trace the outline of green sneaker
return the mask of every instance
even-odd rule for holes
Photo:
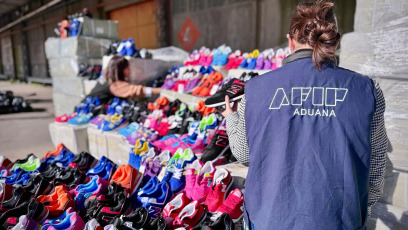
[[[12,171],[17,170],[15,169],[20,168],[26,171],[33,171],[40,167],[41,165],[41,160],[33,155],[34,154],[30,154],[26,159],[21,160],[17,160],[14,165],[12,169]]]

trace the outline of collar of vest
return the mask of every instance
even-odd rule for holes
[[[312,58],[313,56],[313,50],[311,49],[300,49],[298,50],[297,50],[292,54],[286,57],[283,61],[283,65],[285,65],[292,62],[296,61],[300,59],[308,58]]]

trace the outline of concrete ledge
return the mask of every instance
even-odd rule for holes
[[[27,81],[29,84],[34,83],[38,83],[52,85],[52,79],[50,78],[34,77],[29,77],[28,76]]]
[[[373,206],[371,218],[368,221],[367,225],[367,229],[372,230],[408,230],[408,211],[391,205],[381,204],[383,203],[378,203]]]

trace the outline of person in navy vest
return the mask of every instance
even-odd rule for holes
[[[290,30],[287,36],[292,54],[285,59],[283,67],[247,81],[245,95],[239,104],[237,113],[230,106],[229,99],[226,95],[226,109],[223,113],[227,122],[227,131],[232,152],[241,163],[249,166],[244,198],[244,215],[246,228],[260,230],[281,229],[331,229],[366,229],[366,224],[371,212],[371,208],[381,196],[384,182],[386,152],[388,140],[384,124],[385,101],[379,85],[366,76],[338,67],[335,55],[340,39],[333,3],[322,1],[298,5],[291,21]]]

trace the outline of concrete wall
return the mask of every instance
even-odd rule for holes
[[[171,9],[171,44],[178,47],[183,47],[177,38],[177,35],[188,17],[192,20],[200,33],[200,37],[193,48],[199,48],[202,46],[213,48],[225,43],[235,49],[240,49],[244,51],[250,51],[256,48],[263,49],[285,45],[286,43],[286,34],[289,29],[291,15],[293,14],[297,4],[305,1],[297,0],[172,0],[170,5]],[[352,31],[353,27],[354,15],[356,0],[334,0],[341,33]]]

